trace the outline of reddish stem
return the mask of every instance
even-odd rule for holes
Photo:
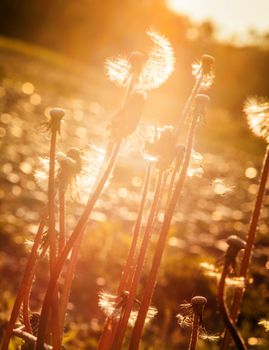
[[[25,290],[23,301],[23,322],[25,327],[25,331],[31,334],[32,334],[32,327],[31,327],[29,314],[30,308],[30,298],[33,281],[38,263],[42,260],[46,253],[48,248],[48,244],[46,244],[39,255],[35,261],[35,262],[29,275],[29,280],[27,286]]]
[[[117,326],[117,331],[115,337],[114,343],[112,349],[116,350],[120,349],[122,344],[130,315],[135,300],[136,292],[139,282],[145,258],[150,240],[156,212],[161,195],[162,189],[163,172],[159,172],[157,180],[154,194],[148,219],[140,249],[140,253],[137,259],[135,272],[132,280],[132,284],[129,292],[129,296],[121,318]]]
[[[166,241],[172,218],[178,199],[182,191],[187,173],[188,168],[191,157],[191,153],[193,144],[198,115],[194,115],[190,128],[187,140],[187,145],[183,163],[181,171],[180,176],[176,184],[175,189],[172,195],[170,202],[166,211],[163,223],[157,244],[151,268],[144,291],[138,315],[130,343],[129,350],[133,350],[138,349],[140,340],[142,335],[144,325],[148,309],[150,305],[156,282],[158,272],[164,250]]]
[[[254,245],[258,222],[263,202],[263,198],[265,191],[268,177],[269,169],[269,148],[267,145],[267,148],[264,159],[260,180],[259,189],[257,195],[254,209],[252,215],[249,227],[246,247],[244,253],[243,258],[240,269],[240,277],[246,278],[249,267],[251,261],[251,257]],[[232,305],[230,312],[231,317],[233,321],[236,321],[244,293],[244,289],[240,288],[237,288],[234,293]],[[227,350],[229,346],[230,341],[230,337],[229,333],[225,330],[224,340],[222,345],[221,350]]]
[[[236,326],[234,322],[231,318],[229,314],[228,308],[225,301],[225,280],[228,274],[229,270],[229,264],[227,260],[225,260],[225,261],[221,277],[219,282],[218,291],[218,300],[220,312],[223,318],[225,325],[230,333],[238,350],[247,350],[247,348],[241,336],[237,330]]]
[[[56,288],[57,282],[60,274],[67,258],[74,245],[77,240],[83,237],[84,232],[87,222],[97,200],[114,166],[120,147],[121,141],[115,143],[111,156],[106,169],[99,182],[94,192],[90,198],[85,208],[83,213],[70,237],[57,261],[53,274],[50,279],[49,283],[43,304],[40,319],[36,350],[43,350],[43,346],[45,338],[46,331],[46,327],[48,319],[50,307],[53,299],[53,295]]]
[[[38,250],[46,222],[47,216],[47,209],[45,209],[40,222],[37,233],[36,232],[34,243],[29,257],[27,263],[23,277],[18,291],[8,324],[6,330],[3,341],[2,345],[1,350],[8,350],[9,343],[11,338],[14,327],[19,314],[20,308],[24,297],[25,291],[28,285],[31,271],[36,260],[38,256]]]
[[[133,232],[133,237],[126,262],[121,278],[117,293],[119,294],[123,291],[129,289],[131,281],[131,277],[133,274],[135,254],[140,233],[142,219],[145,205],[150,181],[151,169],[151,165],[149,162],[147,169],[145,177],[143,190],[141,199],[135,224]],[[106,320],[104,330],[101,336],[100,341],[98,346],[98,350],[104,350],[108,349],[114,338],[112,332],[115,328],[115,324],[114,324],[112,319],[108,317]]]
[[[195,311],[193,317],[192,328],[191,337],[189,345],[188,350],[195,350],[196,348],[197,341],[198,337],[199,329],[199,320],[200,322],[199,316]]]

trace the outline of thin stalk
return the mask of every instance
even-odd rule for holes
[[[148,192],[149,183],[150,183],[151,168],[152,167],[150,162],[147,167],[144,183],[142,195],[135,224],[133,232],[133,237],[126,262],[121,278],[117,293],[120,294],[121,292],[130,288],[131,281],[133,273],[134,266],[135,254],[140,233],[143,214]],[[111,342],[112,332],[114,328],[115,330],[115,325],[112,318],[108,317],[106,320],[104,330],[101,336],[100,341],[98,346],[98,350],[104,350],[108,349]]]
[[[65,244],[65,232],[66,228],[65,207],[65,197],[66,191],[60,188],[62,187],[60,185],[59,190],[59,232],[58,251],[58,255],[60,255],[62,251]]]
[[[56,125],[52,125],[51,130],[51,134],[49,164],[49,170],[48,193],[48,202],[49,224],[49,228],[48,232],[49,240],[49,254],[50,272],[50,276],[52,276],[55,267],[57,255],[57,245],[55,223],[55,168],[56,148],[56,144],[58,129]],[[54,300],[52,307],[52,312],[53,316],[51,321],[52,339],[53,347],[56,346],[59,335],[59,321],[58,298],[57,288],[55,291]]]
[[[229,314],[228,308],[226,304],[225,297],[225,280],[228,274],[229,270],[229,264],[226,259],[225,261],[221,277],[219,282],[218,291],[218,300],[220,312],[223,318],[225,325],[230,333],[236,346],[238,350],[247,350],[247,348],[244,342],[244,341],[238,331],[234,322],[231,318]]]
[[[49,314],[50,306],[52,302],[53,298],[53,294],[56,288],[57,282],[60,274],[67,258],[74,245],[75,242],[83,236],[86,225],[90,215],[99,196],[114,166],[120,147],[121,141],[114,144],[113,150],[110,159],[106,168],[96,187],[94,192],[91,197],[90,197],[82,215],[79,220],[76,226],[57,261],[53,274],[50,279],[44,301],[41,313],[38,333],[36,350],[43,350],[43,346],[45,338],[46,328],[47,323]]]
[[[269,170],[269,147],[267,146],[262,169],[260,180],[259,189],[257,195],[255,204],[250,223],[248,233],[246,245],[239,273],[240,277],[246,278],[250,263],[251,263],[251,257],[254,245],[258,222],[263,201],[263,197],[265,192],[268,176]],[[232,305],[230,311],[230,315],[233,321],[236,321],[244,293],[244,289],[240,288],[236,288],[234,293]],[[221,350],[227,350],[229,346],[230,340],[230,336],[226,329],[222,345]]]
[[[18,337],[22,339],[28,343],[34,348],[34,347],[36,343],[36,337],[31,334],[20,329],[16,329],[12,331],[13,335]],[[47,344],[44,344],[44,349],[47,350],[53,350],[53,347]]]
[[[185,105],[175,129],[175,134],[178,138],[182,125],[183,125],[186,118],[189,113],[195,97],[199,91],[200,89],[203,78],[203,74],[201,74],[199,78],[196,81]]]
[[[119,350],[123,341],[128,322],[133,305],[135,300],[136,292],[139,282],[146,255],[152,232],[153,225],[157,207],[162,193],[163,173],[164,172],[160,171],[157,178],[156,185],[149,215],[144,234],[140,249],[140,253],[137,259],[136,265],[136,269],[135,269],[131,287],[129,292],[129,296],[121,318],[117,326],[117,330],[112,348],[114,350]]]
[[[150,305],[156,282],[156,280],[159,268],[164,250],[166,241],[172,218],[178,199],[182,191],[187,173],[188,168],[191,156],[191,152],[194,140],[195,132],[196,127],[198,119],[198,115],[194,115],[192,121],[188,135],[187,141],[187,145],[185,153],[184,159],[179,178],[177,182],[169,204],[166,211],[163,223],[157,244],[155,251],[151,268],[144,291],[138,315],[133,332],[130,343],[129,350],[138,349],[141,336],[142,336],[143,329],[148,309]]]
[[[25,331],[31,334],[32,334],[32,327],[31,327],[29,314],[30,308],[30,298],[33,281],[38,263],[42,260],[46,253],[48,248],[48,244],[45,244],[45,245],[35,261],[35,262],[29,275],[29,280],[27,286],[25,290],[23,301],[23,322],[25,327]]]
[[[199,331],[199,320],[200,322],[199,315],[195,312],[194,312],[192,325],[192,329],[190,341],[189,345],[188,350],[195,350],[196,348]]]
[[[31,272],[36,260],[38,256],[38,250],[41,240],[43,231],[46,224],[47,218],[47,208],[42,215],[38,229],[37,233],[36,233],[33,246],[29,257],[26,266],[25,270],[13,307],[9,321],[7,325],[5,334],[3,340],[1,350],[8,350],[9,343],[17,319],[19,315],[20,308],[23,301],[24,295],[29,282]]]

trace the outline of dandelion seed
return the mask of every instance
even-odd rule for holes
[[[202,330],[199,334],[199,338],[200,338],[207,341],[214,342],[218,342],[220,340],[220,336],[216,334],[208,334],[207,332],[203,331]]]
[[[219,195],[224,195],[230,193],[234,190],[234,187],[230,186],[230,187],[226,185],[223,179],[217,178],[212,182],[214,192]]]
[[[244,107],[243,109],[247,117],[248,124],[250,128],[256,136],[261,137],[265,139],[268,144],[269,140],[269,102],[263,98],[257,98],[251,97],[245,102]]]
[[[269,320],[267,320],[263,319],[259,321],[258,324],[259,325],[263,327],[264,327],[265,331],[265,332],[269,332]]]
[[[129,292],[127,291],[122,292],[120,295],[114,295],[103,291],[99,293],[99,300],[98,304],[107,317],[119,319],[122,311],[126,305],[127,300],[129,296]],[[140,301],[136,300],[134,305],[134,309],[131,311],[130,316],[128,322],[129,326],[134,327],[138,314],[138,309],[140,305]],[[146,324],[158,313],[157,309],[153,306],[150,306],[146,318]]]
[[[187,176],[191,177],[198,176],[196,177],[200,177],[203,175],[204,171],[202,167],[203,157],[199,152],[197,152],[193,149],[192,148],[191,154],[191,158],[189,168],[188,166]]]
[[[242,277],[226,277],[225,282],[225,283],[227,287],[244,288],[245,286],[245,279]]]
[[[109,79],[116,83],[117,85],[125,87],[127,86],[134,71],[138,75],[134,87],[134,91],[148,91],[157,88],[166,81],[173,71],[175,62],[174,53],[170,43],[166,38],[155,31],[149,29],[146,33],[150,38],[153,43],[153,47],[149,51],[147,55],[140,53],[140,57],[136,51],[134,61],[134,55],[131,55],[129,59],[127,58],[119,57],[115,59],[108,59],[105,64],[105,66]]]

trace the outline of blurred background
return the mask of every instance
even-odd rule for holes
[[[225,238],[232,233],[245,237],[253,206],[265,145],[262,141],[251,135],[242,111],[244,100],[251,95],[269,96],[269,4],[267,0],[245,1],[203,0],[79,0],[0,0],[0,201],[0,269],[1,273],[0,308],[0,332],[2,333],[10,312],[28,254],[25,242],[33,237],[42,207],[46,201],[45,187],[35,179],[34,173],[42,167],[38,157],[46,157],[48,150],[48,136],[39,130],[49,107],[59,106],[68,110],[57,150],[64,152],[70,147],[80,147],[87,156],[90,143],[104,148],[107,142],[106,126],[121,103],[124,91],[107,80],[104,70],[104,59],[137,50],[147,50],[150,44],[145,32],[150,26],[170,39],[176,55],[176,65],[174,73],[162,87],[150,93],[143,114],[143,122],[158,125],[175,124],[194,82],[190,65],[204,54],[211,54],[216,58],[215,83],[210,92],[211,100],[208,116],[199,127],[195,150],[203,155],[203,176],[189,178],[175,216],[153,301],[160,312],[145,330],[141,349],[171,349],[186,348],[190,331],[180,329],[175,319],[180,304],[191,299],[193,295],[200,294],[209,298],[204,319],[208,333],[219,333],[224,328],[218,313],[215,297],[217,282],[205,276],[198,265],[204,261],[214,263],[226,249]],[[86,234],[74,283],[68,311],[65,344],[67,349],[95,349],[106,316],[97,307],[99,290],[115,291],[131,240],[131,233],[142,185],[145,162],[137,151],[133,157],[121,155],[110,184],[99,201]],[[269,316],[268,270],[269,266],[269,234],[268,219],[269,193],[267,189],[260,222],[250,278],[239,322],[240,327],[250,349],[268,349],[269,341],[263,328],[257,325],[258,321]],[[47,277],[47,266],[44,260],[33,290],[32,310],[38,310],[44,294]],[[81,201],[70,195],[68,218],[71,228],[82,209]],[[201,341],[197,349],[216,349],[217,345]],[[144,273],[141,288],[150,265],[151,248]],[[153,239],[153,246],[157,239],[158,222]],[[19,342],[13,341],[12,348],[19,349]]]

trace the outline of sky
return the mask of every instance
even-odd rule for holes
[[[232,37],[236,40],[243,42],[247,41],[247,34],[250,29],[255,29],[258,33],[269,32],[269,0],[167,0],[168,7],[174,11],[188,15],[192,20],[197,21],[211,20],[216,24],[218,37],[221,39],[228,39]]]

